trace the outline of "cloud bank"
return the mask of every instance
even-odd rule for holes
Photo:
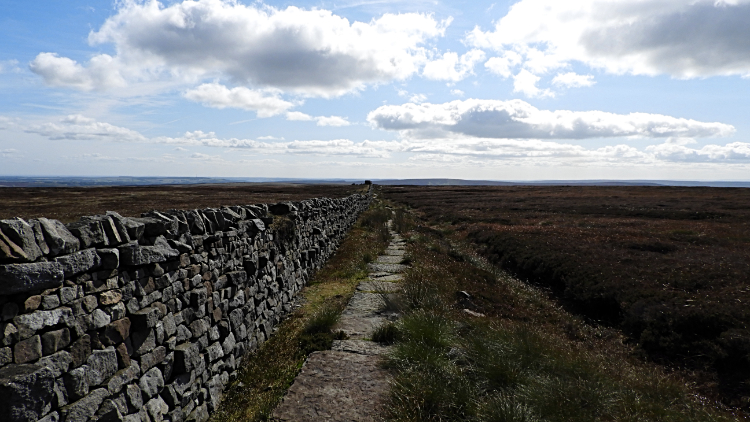
[[[511,7],[509,13],[497,22],[493,30],[485,31],[477,27],[467,35],[466,41],[470,46],[496,50],[500,55],[489,60],[485,66],[501,76],[510,77],[511,69],[519,67],[537,75],[566,67],[575,61],[616,74],[653,75],[665,74],[677,78],[689,78],[725,75],[750,75],[750,0],[590,0],[570,1],[548,0],[521,0]]]
[[[642,150],[626,145],[609,145],[598,148],[591,148],[555,140],[486,138],[463,135],[457,137],[422,139],[416,138],[397,141],[370,141],[356,142],[346,139],[322,140],[304,140],[269,142],[250,139],[221,138],[212,132],[194,131],[175,137],[162,136],[149,138],[136,131],[102,122],[79,115],[70,115],[56,121],[30,127],[25,132],[38,134],[52,140],[91,140],[105,142],[120,142],[169,145],[175,147],[173,151],[189,154],[192,147],[222,148],[266,155],[297,155],[355,157],[371,159],[393,160],[395,154],[406,156],[411,161],[468,165],[487,165],[491,163],[534,165],[627,166],[675,164],[693,165],[700,163],[715,165],[750,165],[750,143],[734,142],[723,145],[712,144],[694,148],[689,146],[697,141],[685,138],[668,138],[664,142],[646,147]],[[218,156],[192,151],[192,157],[205,159]],[[444,115],[444,122],[452,118]],[[13,151],[3,152],[9,156]]]
[[[728,136],[735,132],[734,127],[723,123],[705,122],[662,115],[643,113],[617,114],[599,111],[540,110],[521,100],[508,101],[468,99],[439,104],[425,103],[381,106],[367,115],[369,123],[379,129],[399,131],[404,139],[452,138],[465,137],[508,139],[576,139],[622,137],[663,138],[675,137],[684,138],[698,138]]]
[[[195,80],[206,77],[227,77],[239,84],[275,88],[303,95],[326,97],[338,96],[374,84],[404,79],[418,72],[427,59],[424,43],[443,35],[450,20],[439,22],[429,15],[412,13],[383,15],[368,22],[352,22],[327,10],[305,10],[291,6],[282,10],[259,4],[250,6],[231,0],[186,0],[165,5],[155,0],[140,1],[124,0],[117,2],[117,13],[89,35],[89,44],[112,44],[117,52],[115,57],[104,54],[96,55],[85,65],[49,52],[39,54],[30,64],[30,69],[42,77],[47,84],[89,90],[99,90],[122,86],[127,83],[161,77]]]

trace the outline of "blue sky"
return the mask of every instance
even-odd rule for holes
[[[0,175],[315,177],[348,178],[416,178],[439,177],[506,180],[601,179],[750,180],[750,101],[750,0],[634,0],[408,1],[372,0],[258,2],[221,0],[169,1],[63,1],[27,2],[4,0],[0,20]]]

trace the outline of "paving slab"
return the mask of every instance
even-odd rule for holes
[[[288,391],[281,404],[273,413],[272,417],[274,421],[305,422],[338,421],[345,422],[381,422],[380,409],[389,388],[389,374],[379,367],[379,358],[370,355],[331,350],[311,353],[294,383]]]
[[[400,264],[403,259],[403,256],[382,255],[377,257],[376,261],[377,263],[394,264]]]
[[[387,281],[382,281],[382,277],[379,281],[364,281],[359,284],[357,288],[358,291],[374,293],[387,293],[399,291],[401,290],[401,285],[398,283]]]
[[[408,268],[406,265],[398,264],[389,264],[373,263],[369,263],[368,268],[371,272],[375,272],[400,273],[404,271]]]
[[[334,340],[332,350],[367,355],[381,355],[386,353],[391,350],[391,346],[385,346],[371,341],[363,340]]]

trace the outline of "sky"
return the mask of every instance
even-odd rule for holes
[[[502,1],[422,0],[259,1],[231,0],[47,0],[40,2],[0,0],[0,176],[153,176],[340,178],[450,178],[504,180],[630,179],[750,181],[750,0],[528,0]]]

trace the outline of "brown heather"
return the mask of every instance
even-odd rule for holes
[[[750,287],[750,189],[658,187],[416,187],[383,187],[385,197],[413,208],[428,222],[441,224],[445,232],[456,231],[456,237],[470,240],[488,260],[526,280],[545,287],[568,309],[597,322],[619,328],[651,359],[674,368],[686,369],[703,393],[716,397],[733,406],[746,407],[750,401]],[[508,304],[495,300],[489,312],[501,315],[510,312]]]
[[[153,209],[163,210],[176,209],[217,208],[224,205],[287,202],[321,197],[340,198],[356,193],[363,193],[363,186],[339,185],[312,185],[239,183],[237,184],[205,185],[112,186],[108,187],[60,187],[48,188],[0,187],[0,219],[19,217],[26,219],[42,217],[59,220],[66,223],[78,220],[79,216],[101,214],[107,211],[115,211],[124,216],[136,216]]]

